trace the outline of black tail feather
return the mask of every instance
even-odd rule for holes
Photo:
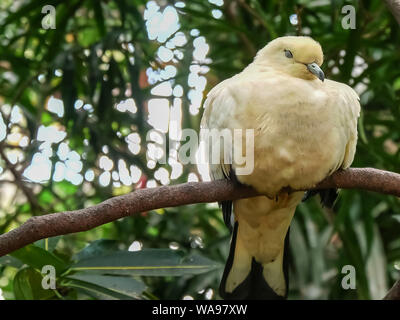
[[[330,208],[334,208],[333,207],[338,196],[338,192],[336,188],[329,188],[331,189],[326,189],[310,190],[306,191],[302,200],[303,203],[312,197],[318,194],[320,195],[321,203],[324,207]]]
[[[263,266],[253,258],[252,260],[251,269],[245,280],[231,292],[226,292],[225,290],[227,278],[233,264],[238,228],[238,222],[235,222],[232,237],[231,245],[229,254],[220,285],[219,292],[221,297],[226,300],[282,300],[287,298],[288,286],[289,256],[289,229],[285,239],[283,263],[283,269],[286,285],[286,294],[284,297],[277,294],[275,292],[268,284],[265,280],[263,274]]]

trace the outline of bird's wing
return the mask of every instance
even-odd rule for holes
[[[327,106],[328,108],[333,107],[338,108],[341,116],[341,120],[339,123],[347,133],[348,138],[342,162],[338,164],[337,169],[345,169],[349,167],[353,161],[356,149],[357,139],[357,119],[360,114],[360,107],[359,98],[356,92],[350,87],[345,84],[330,80],[326,80],[326,87],[331,97],[330,101],[330,105]],[[329,208],[332,208],[338,196],[337,189],[331,189],[315,190],[307,191],[303,199],[305,201],[316,194],[320,195],[322,205]]]
[[[349,167],[353,161],[356,149],[357,139],[357,120],[360,114],[360,107],[359,98],[356,92],[352,88],[345,84],[330,80],[326,80],[326,86],[332,98],[331,103],[336,106],[341,114],[341,125],[348,130],[348,138],[344,158],[340,168],[345,169]]]
[[[211,129],[229,128],[230,126],[228,122],[230,118],[229,114],[238,106],[234,98],[230,93],[229,84],[233,82],[235,77],[234,78],[228,79],[219,84],[210,91],[204,104],[204,112],[200,127],[200,140],[203,152],[207,154],[208,160],[209,173],[212,180],[225,179],[235,180],[235,175],[232,169],[230,155],[229,153],[225,154],[223,153],[233,149],[232,147],[231,141],[227,140],[222,144],[220,146],[220,160],[216,163],[211,163],[212,156],[211,152],[216,150],[215,146],[211,146],[208,134],[210,133],[204,130]],[[232,212],[232,201],[223,201],[219,203],[223,212],[224,222],[232,232],[233,222],[231,218]],[[224,157],[228,160],[229,161],[224,161]]]

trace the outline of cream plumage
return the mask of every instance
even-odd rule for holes
[[[300,190],[308,189],[337,170],[349,167],[353,161],[357,139],[357,120],[360,110],[357,94],[347,85],[329,80],[324,80],[324,74],[319,67],[323,61],[323,54],[319,43],[308,37],[282,37],[274,40],[260,50],[252,63],[240,73],[220,83],[210,91],[204,105],[205,109],[201,124],[201,129],[254,129],[254,171],[247,175],[235,175],[235,171],[244,164],[226,163],[209,164],[212,179],[230,178],[251,186],[266,196],[233,201],[234,227],[230,253],[219,291],[224,298],[282,298],[287,296],[287,258],[285,252],[288,239],[286,235],[296,207],[303,197],[304,192],[284,193],[284,187]],[[226,222],[231,211],[232,202],[224,202],[223,207]],[[235,149],[235,142],[224,147]],[[207,147],[208,139],[202,138]]]

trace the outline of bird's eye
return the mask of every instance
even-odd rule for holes
[[[293,56],[290,50],[284,50],[285,54],[286,57],[289,58],[293,58]]]

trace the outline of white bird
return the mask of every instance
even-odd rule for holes
[[[200,139],[210,154],[217,148],[221,149],[221,156],[216,163],[209,164],[212,179],[234,179],[240,183],[251,186],[264,195],[252,198],[221,203],[225,222],[233,228],[231,248],[220,286],[220,295],[226,299],[273,299],[286,298],[288,293],[288,230],[296,208],[304,196],[304,192],[287,192],[288,188],[295,190],[307,190],[337,170],[349,168],[353,160],[357,141],[357,121],[360,111],[359,99],[354,90],[345,84],[325,79],[320,67],[323,62],[323,54],[320,44],[311,38],[290,36],[275,39],[258,52],[253,62],[240,73],[220,83],[210,91],[204,104],[204,112],[200,129],[254,130],[254,168],[250,174],[236,174],[247,164],[224,160],[223,155],[232,155],[236,149],[241,149],[245,139],[234,140],[224,145],[209,142],[208,138],[203,134]],[[325,190],[328,196],[333,194]]]

